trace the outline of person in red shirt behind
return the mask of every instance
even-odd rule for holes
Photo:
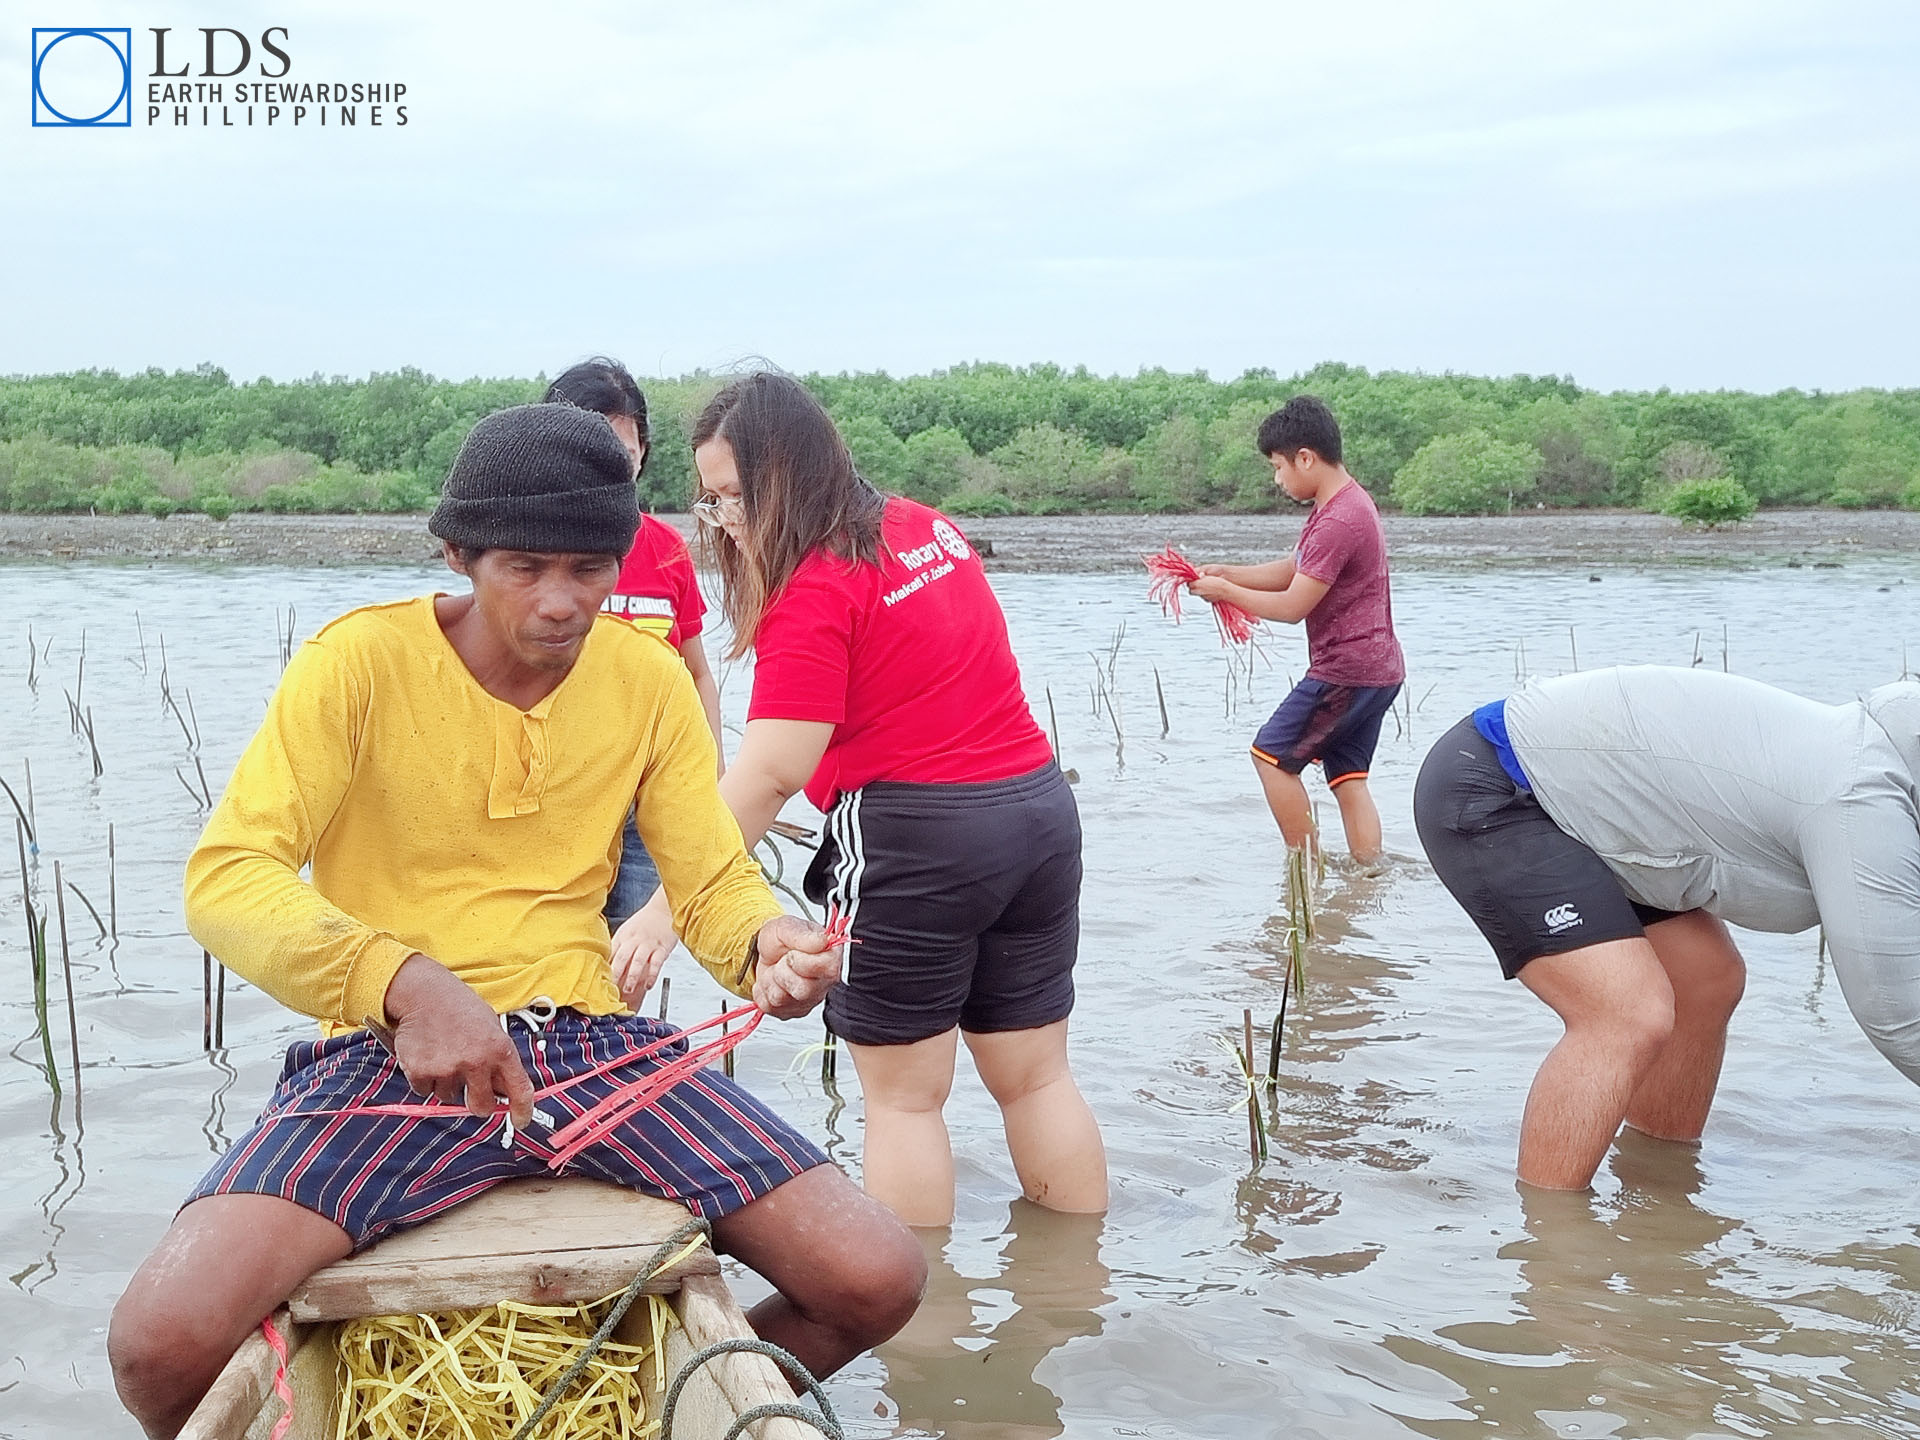
[[[680,654],[690,673],[713,736],[724,774],[719,695],[701,637],[706,609],[686,543],[673,527],[643,511],[633,544],[623,561],[618,579],[603,609],[662,639]],[[636,381],[621,362],[598,356],[570,367],[551,383],[542,400],[567,403],[605,415],[632,457],[636,482],[644,470],[650,442],[646,400]],[[660,877],[630,815],[623,833],[621,857],[604,913],[611,929],[623,924],[660,886]]]
[[[852,918],[847,980],[828,994],[828,1018],[853,1055],[866,1101],[864,1186],[913,1226],[946,1226],[954,1213],[953,1159],[943,1115],[961,1037],[1001,1111],[1015,1168],[1028,1198],[1060,1211],[1104,1212],[1108,1193],[1103,1140],[1068,1066],[1067,1033],[1078,941],[1082,835],[1072,794],[1026,701],[1004,618],[975,551],[949,519],[916,501],[880,493],[860,477],[828,414],[797,379],[762,371],[728,384],[700,416],[692,437],[704,495],[694,508],[708,526],[701,536],[722,576],[735,656],[753,651],[756,671],[744,738],[721,787],[750,848],[800,789],[826,816],[825,836],[805,881],[810,897]],[[630,999],[648,989],[674,940],[663,907],[649,906],[614,938],[614,969]]]

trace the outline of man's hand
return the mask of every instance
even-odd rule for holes
[[[499,1098],[507,1100],[515,1127],[525,1127],[532,1119],[533,1087],[516,1049],[493,1009],[451,971],[425,955],[416,952],[395,973],[385,996],[386,1012],[393,1025],[393,1052],[413,1091],[452,1104],[464,1103],[473,1115],[484,1118],[496,1114]]]
[[[1203,572],[1200,577],[1190,582],[1187,587],[1190,593],[1206,601],[1215,602],[1232,599],[1235,587],[1232,583],[1216,574]]]
[[[612,937],[611,962],[613,978],[626,1003],[637,1009],[641,1000],[654,984],[677,942],[664,890],[657,890],[649,902],[621,924]]]
[[[797,916],[784,915],[771,920],[760,930],[756,941],[758,960],[753,989],[753,1001],[761,1010],[777,1019],[797,1018],[811,1012],[841,978],[842,949],[828,946],[826,930]]]

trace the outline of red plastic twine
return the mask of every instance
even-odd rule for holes
[[[1182,618],[1182,600],[1188,584],[1199,577],[1199,570],[1169,543],[1160,553],[1142,557],[1150,577],[1149,598],[1160,604],[1163,611],[1178,624]],[[1223,644],[1243,645],[1251,641],[1258,623],[1258,618],[1230,601],[1211,602],[1214,617]]]
[[[713,1064],[742,1044],[766,1016],[757,1006],[749,1003],[659,1039],[636,1051],[609,1060],[579,1074],[534,1091],[534,1104],[607,1072],[654,1055],[686,1037],[720,1026],[722,1034],[667,1062],[648,1075],[617,1088],[605,1098],[551,1133],[549,1168],[557,1172],[584,1149],[601,1138],[637,1110],[656,1104],[668,1091],[700,1069]],[[357,1114],[414,1117],[457,1117],[470,1115],[464,1106],[432,1101],[353,1106],[331,1110],[288,1112],[280,1118]],[[828,949],[859,942],[851,936],[852,917],[830,907],[825,930]],[[269,1344],[277,1337],[268,1329]],[[504,1106],[495,1115],[507,1114]]]
[[[289,1350],[286,1340],[267,1316],[260,1321],[260,1329],[276,1359],[276,1367],[272,1382],[272,1388],[284,1407],[283,1414],[275,1423],[270,1435],[270,1440],[283,1440],[294,1421],[295,1397],[288,1380]]]

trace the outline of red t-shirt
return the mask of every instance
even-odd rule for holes
[[[602,609],[666,639],[677,651],[682,642],[702,633],[705,605],[686,543],[672,526],[643,513],[633,546],[624,560],[615,588]]]
[[[1035,770],[1052,760],[1051,746],[1028,708],[1004,617],[977,556],[959,530],[939,512],[905,498],[887,499],[881,529],[879,565],[850,562],[816,549],[769,605],[756,638],[754,683],[748,717],[831,723],[837,728],[805,793],[823,811],[839,796],[876,780],[922,783],[976,783],[1005,779]]]
[[[1384,531],[1372,496],[1357,482],[1348,482],[1328,500],[1316,504],[1299,535],[1295,557],[1298,572],[1328,584],[1330,589],[1304,619],[1309,648],[1309,677],[1330,684],[1376,687],[1401,683],[1405,676],[1404,657],[1394,633]]]

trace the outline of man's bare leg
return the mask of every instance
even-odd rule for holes
[[[172,1440],[247,1335],[309,1275],[352,1251],[347,1232],[320,1214],[278,1197],[235,1193],[205,1197],[187,1206],[134,1276],[113,1311],[107,1348],[119,1397],[152,1440]]]
[[[714,1224],[716,1246],[764,1276],[779,1292],[754,1307],[748,1317],[758,1335],[792,1352],[818,1377],[824,1377],[901,1330],[917,1308],[926,1284],[927,1263],[917,1238],[884,1204],[863,1192],[836,1166],[822,1165],[809,1170]]]
[[[1517,1172],[1524,1183],[1551,1189],[1584,1189],[1592,1180],[1644,1079],[1656,1064],[1674,1031],[1674,993],[1666,972],[1646,938],[1609,942],[1531,960],[1520,972],[1520,980],[1557,1012],[1567,1029],[1537,1072],[1525,1106]]]
[[[1744,992],[1745,964],[1722,922],[1703,911],[1695,911],[1650,925],[1645,934],[1668,977],[1674,997],[1673,1035],[1634,1093],[1625,1118],[1633,1128],[1657,1139],[1695,1143],[1701,1136],[1711,1107],[1724,1059],[1728,1023]]]
[[[1301,848],[1314,831],[1311,805],[1301,777],[1255,755],[1253,763],[1271,811],[1282,832],[1288,850]]]
[[[1356,861],[1365,864],[1378,859],[1382,850],[1382,827],[1380,817],[1369,791],[1366,776],[1360,775],[1342,780],[1333,786],[1333,794],[1338,804],[1350,855]]]

